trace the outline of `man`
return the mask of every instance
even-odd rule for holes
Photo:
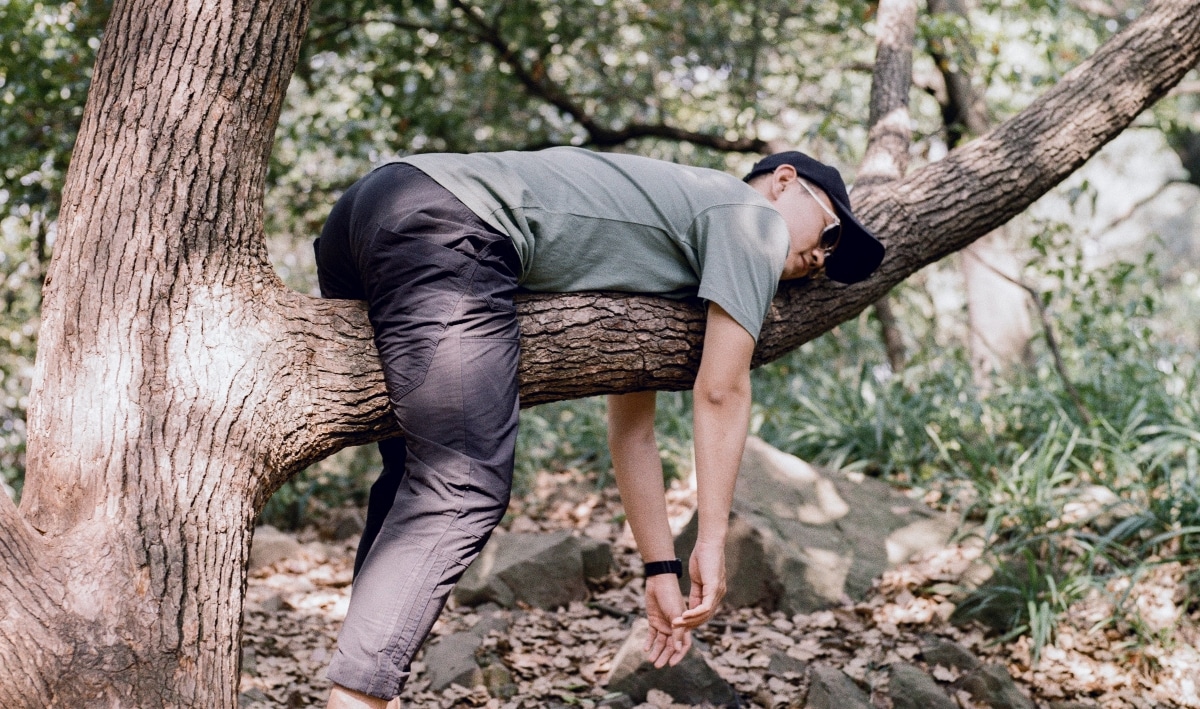
[[[612,290],[704,299],[708,303],[704,348],[694,390],[694,429],[700,534],[689,563],[691,598],[682,598],[664,501],[661,467],[654,437],[654,392],[610,396],[609,439],[617,482],[646,571],[647,655],[657,666],[680,661],[691,644],[690,631],[712,617],[725,591],[724,538],[750,411],[749,365],[761,325],[780,280],[805,277],[824,269],[829,278],[848,283],[866,279],[882,260],[883,246],[853,217],[844,183],[837,171],[797,152],[779,153],[757,163],[743,182],[721,172],[631,156],[558,148],[533,153],[413,156],[380,168],[353,185],[335,206],[315,247],[323,296],[367,300],[390,399],[404,437],[379,444],[385,469],[371,491],[367,522],[357,555],[352,601],[328,675],[334,684],[328,707],[382,707],[404,687],[412,660],[461,574],[479,552],[507,507],[516,437],[518,329],[512,299],[516,287],[549,292]]]

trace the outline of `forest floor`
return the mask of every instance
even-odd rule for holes
[[[1184,619],[1192,631],[1177,631],[1174,641],[1147,645],[1117,630],[1087,632],[1102,609],[1085,603],[1058,627],[1054,644],[1045,648],[1035,665],[1028,640],[998,644],[978,627],[957,627],[949,623],[952,592],[979,553],[975,548],[952,546],[887,572],[865,600],[817,613],[787,617],[754,609],[726,610],[694,636],[706,644],[709,663],[753,706],[771,709],[802,707],[807,689],[803,675],[766,673],[772,654],[782,652],[803,663],[825,663],[839,668],[870,689],[873,705],[888,709],[887,666],[898,661],[920,663],[920,648],[929,635],[955,640],[985,662],[1001,663],[1039,707],[1070,701],[1107,708],[1200,707],[1200,651],[1194,631],[1200,618]],[[501,637],[494,631],[485,641],[511,671],[517,690],[510,699],[490,697],[482,687],[429,692],[420,654],[401,700],[404,707],[593,707],[608,693],[604,686],[613,658],[641,611],[640,564],[614,488],[600,489],[576,472],[542,473],[530,493],[514,501],[499,533],[568,529],[612,543],[616,570],[593,588],[590,600],[559,611],[512,610],[510,630]],[[349,600],[355,540],[323,542],[319,524],[296,533],[303,546],[298,554],[251,574],[246,602],[241,687],[242,707],[323,707],[330,685],[324,677]],[[1184,579],[1182,570],[1165,564],[1138,584],[1148,612],[1170,605]],[[435,637],[471,627],[478,615],[451,602],[433,628]],[[672,523],[676,531],[691,517],[695,493],[678,483],[668,494]],[[976,706],[965,692],[953,693],[954,669],[927,667],[964,709]],[[664,696],[651,694],[652,706],[671,706]]]

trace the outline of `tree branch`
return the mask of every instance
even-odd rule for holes
[[[980,138],[883,189],[855,195],[857,213],[888,245],[888,256],[872,279],[848,286],[821,280],[782,283],[762,331],[755,355],[755,366],[774,360],[862,311],[911,273],[962,248],[1009,220],[1069,175],[1179,81],[1200,57],[1200,0],[1165,0],[1155,3],[1028,108]],[[698,301],[679,302],[648,296],[596,293],[523,295],[517,301],[522,332],[521,391],[523,406],[602,393],[690,388],[698,365],[704,315]],[[313,416],[327,442],[313,447],[326,450],[380,435],[374,432],[389,429],[387,400],[376,358],[363,353],[354,362],[335,365],[344,369],[359,368],[352,374],[338,374],[370,387],[359,395],[360,407],[349,413],[337,400],[341,393],[317,392],[313,411],[327,409],[336,416]],[[370,335],[359,303],[320,304],[295,296],[305,318],[315,309],[328,309],[320,318],[360,323],[343,327],[333,336],[357,339],[361,346],[342,345],[343,352],[370,352]],[[305,336],[310,340],[332,336],[313,327]],[[312,343],[313,352],[332,345]]]
[[[766,147],[766,142],[757,138],[742,138],[731,140],[719,135],[691,131],[664,124],[631,123],[622,128],[614,129],[603,126],[567,93],[546,78],[544,57],[537,57],[534,68],[527,67],[518,54],[504,38],[499,27],[488,20],[480,9],[462,0],[451,0],[452,5],[461,10],[477,31],[477,38],[492,47],[501,61],[509,66],[517,80],[534,96],[542,99],[579,123],[588,134],[588,144],[600,147],[614,147],[636,139],[652,137],[686,142],[723,151],[762,153]]]
[[[1004,280],[1023,290],[1033,302],[1039,314],[1044,336],[1051,354],[1055,369],[1070,399],[1085,422],[1090,424],[1094,418],[1087,408],[1069,376],[1055,336],[1052,322],[1037,290],[1024,282],[1007,274],[993,266],[973,251],[967,249],[964,254]]]
[[[952,151],[947,157],[908,176],[885,195],[873,195],[860,206],[866,219],[888,238],[889,256],[870,284],[882,284],[902,275],[898,272],[911,265],[921,268],[963,247],[1012,218],[1078,168],[1180,80],[1200,58],[1200,24],[1193,21],[1200,11],[1200,0],[1162,0],[1151,4],[1146,11],[1022,112],[981,137]]]
[[[978,136],[986,132],[990,125],[982,95],[972,87],[970,72],[953,69],[952,57],[953,49],[940,37],[928,37],[929,52],[940,72],[945,88],[945,95],[937,97],[942,110],[943,122],[946,128],[948,146],[954,148],[968,136]],[[966,18],[966,8],[956,0],[929,0],[929,10],[931,14],[949,14]],[[967,44],[960,51],[972,66],[975,61],[973,48]]]
[[[1174,185],[1187,185],[1192,183],[1185,179],[1173,178],[1167,180],[1150,194],[1138,200],[1123,212],[1113,218],[1103,226],[1090,233],[1089,238],[1096,238],[1117,227],[1131,218],[1139,210],[1162,195],[1168,188]]]

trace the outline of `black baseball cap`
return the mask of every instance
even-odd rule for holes
[[[848,192],[843,179],[838,170],[798,151],[787,151],[771,155],[757,162],[743,180],[747,182],[760,175],[774,172],[777,167],[787,164],[794,167],[798,176],[823,190],[830,199],[842,225],[842,234],[837,248],[824,262],[825,275],[831,280],[848,284],[865,280],[876,270],[882,261],[885,250],[884,245],[861,224],[852,213]]]

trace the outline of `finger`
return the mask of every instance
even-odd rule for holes
[[[659,637],[664,641],[660,643],[656,643],[647,659],[657,668],[663,667],[669,659],[672,653],[672,649],[670,641],[670,635],[661,633]]]
[[[657,659],[669,645],[670,638],[670,634],[661,632],[657,630],[653,630],[653,638],[649,649],[646,654],[648,659],[654,663]]]
[[[683,660],[688,653],[692,644],[690,631],[684,631],[682,640],[679,646],[673,654],[669,662],[672,666],[676,665]]]
[[[688,615],[692,613],[690,610],[679,622],[678,626],[682,628],[691,630],[699,627],[711,619],[714,613],[710,612],[697,615]]]
[[[683,658],[690,643],[690,634],[686,628],[675,628],[672,634],[672,642],[671,653],[668,662],[671,666],[678,664]]]
[[[682,615],[685,622],[693,620],[698,617],[707,616],[712,616],[714,605],[711,598],[706,598],[701,602],[685,611]]]

